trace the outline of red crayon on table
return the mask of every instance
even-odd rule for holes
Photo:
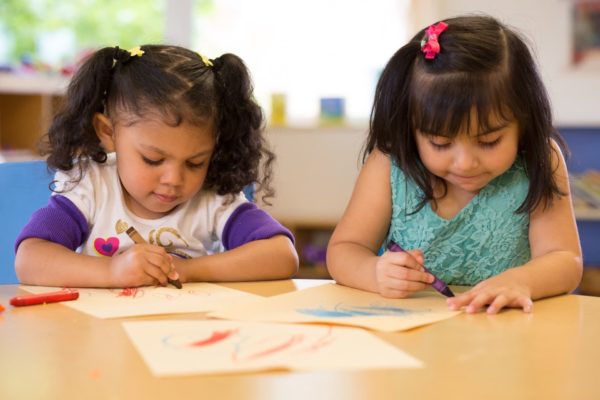
[[[10,300],[10,304],[17,307],[21,306],[25,306],[64,301],[74,300],[79,297],[79,293],[77,290],[69,289],[64,289],[59,291],[44,293],[29,295],[23,295],[14,297]]]
[[[424,270],[434,276],[434,281],[431,285],[440,293],[448,297],[454,297],[454,293],[450,289],[443,281],[438,278],[430,271],[426,267],[422,266]],[[405,250],[395,242],[391,241],[387,247],[388,250],[394,252],[405,252]]]

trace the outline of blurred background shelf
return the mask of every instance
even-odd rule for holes
[[[68,82],[67,78],[60,76],[49,76],[41,74],[20,74],[0,73],[0,149],[18,150],[27,149],[35,151],[40,137],[47,132],[53,116],[61,102]]]

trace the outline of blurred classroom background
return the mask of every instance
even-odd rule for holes
[[[600,76],[600,0],[372,0],[128,0],[1,0],[0,5],[0,162],[11,162],[37,157],[36,143],[47,127],[80,60],[96,48],[116,45],[125,48],[151,43],[168,43],[190,47],[211,58],[227,52],[235,53],[244,59],[252,73],[258,100],[265,110],[267,136],[278,158],[274,183],[277,195],[269,211],[294,231],[302,264],[300,277],[328,277],[324,266],[325,248],[332,230],[344,210],[360,167],[360,152],[366,133],[375,84],[387,60],[419,29],[435,21],[465,13],[487,13],[518,29],[530,42],[549,92],[555,115],[555,125],[566,138],[572,152],[569,162],[586,271],[580,290],[583,294],[600,294],[600,173]]]

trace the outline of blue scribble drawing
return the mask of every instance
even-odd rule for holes
[[[346,305],[341,303],[331,308],[320,307],[318,308],[304,308],[295,310],[299,313],[317,317],[332,318],[367,316],[405,316],[413,314],[428,310],[415,310],[391,306],[380,306],[376,305],[364,306],[360,306]]]

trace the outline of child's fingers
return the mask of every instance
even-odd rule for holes
[[[470,292],[464,292],[466,293],[459,294],[453,297],[451,297],[447,299],[446,300],[447,305],[453,310],[458,310],[467,305],[472,300],[473,296]]]
[[[391,252],[387,251],[378,262],[376,270],[379,292],[382,296],[392,298],[402,298],[407,297],[415,292],[423,290],[434,281],[434,277],[430,274],[425,272],[424,268],[420,265],[415,256],[422,258],[420,251],[415,251],[413,255],[406,252]]]
[[[434,279],[432,275],[426,272],[418,270],[407,268],[400,266],[394,266],[386,271],[386,276],[391,279],[399,281],[412,281],[417,282],[432,283]]]
[[[148,253],[146,256],[147,261],[151,264],[157,267],[162,271],[164,276],[166,276],[174,270],[172,261],[167,254],[153,253]]]
[[[532,312],[533,304],[530,298],[526,296],[511,297],[503,293],[495,294],[488,292],[482,292],[475,294],[467,292],[452,298],[447,299],[447,303],[452,310],[457,310],[465,306],[465,311],[468,313],[474,313],[488,305],[486,311],[489,314],[495,314],[507,307],[519,307],[525,312]]]
[[[151,264],[143,270],[145,273],[154,280],[158,281],[159,285],[164,286],[166,286],[167,282],[167,276],[162,270],[162,269],[152,264]]]
[[[533,304],[532,299],[526,296],[519,296],[508,303],[508,307],[518,308],[516,307],[521,308],[524,312],[529,313],[533,311]]]
[[[489,314],[494,314],[498,313],[501,309],[508,305],[509,301],[508,297],[502,294],[499,295],[495,297],[495,298],[487,308],[486,312]]]
[[[475,295],[472,299],[466,306],[465,311],[468,313],[474,313],[483,308],[488,304],[490,304],[496,296],[488,292],[482,292]]]
[[[167,255],[166,255],[170,264],[170,269],[168,273],[168,278],[172,280],[177,280],[180,278],[179,274],[176,269],[175,265],[173,261],[173,257],[172,255],[167,253]]]
[[[498,294],[491,302],[486,311],[489,314],[495,314],[502,310],[502,309],[506,307],[517,308],[521,308],[523,311],[528,313],[532,311],[533,304],[530,298],[526,296],[519,296],[512,298],[507,295],[503,294]]]
[[[512,299],[502,293],[494,299],[488,307],[486,311],[489,314],[496,314],[502,309],[506,307],[517,308],[521,308],[524,312],[528,313],[532,311],[533,305],[532,300],[526,296],[519,296]]]
[[[391,298],[404,298],[410,296],[412,293],[423,290],[428,286],[421,282],[409,281],[403,280],[398,281],[389,281],[387,285],[380,290],[380,294],[384,297]]]
[[[146,253],[146,261],[148,262],[148,266],[144,269],[147,274],[158,281],[163,286],[167,284],[167,278],[174,279],[178,279],[179,277],[173,266],[172,260],[168,254],[162,254],[154,252]]]
[[[420,266],[424,265],[424,256],[422,251],[417,249],[412,249],[414,250],[409,250],[405,252],[409,254],[417,261],[417,262]]]
[[[449,307],[453,310],[458,310],[464,307],[466,312],[476,312],[477,310],[485,305],[489,298],[488,294],[484,293],[476,293],[471,290],[464,293],[458,295],[454,297],[448,298],[446,301]]]
[[[417,260],[417,259],[407,252],[387,252],[385,255],[388,262],[395,265],[404,267],[419,271],[424,271],[423,267]]]
[[[174,265],[171,270],[168,274],[168,278],[172,280],[178,280],[180,277],[178,272],[176,271]]]
[[[522,310],[527,313],[531,313],[533,310],[533,301],[529,298],[525,298],[527,299],[524,299],[521,305],[522,306]]]

